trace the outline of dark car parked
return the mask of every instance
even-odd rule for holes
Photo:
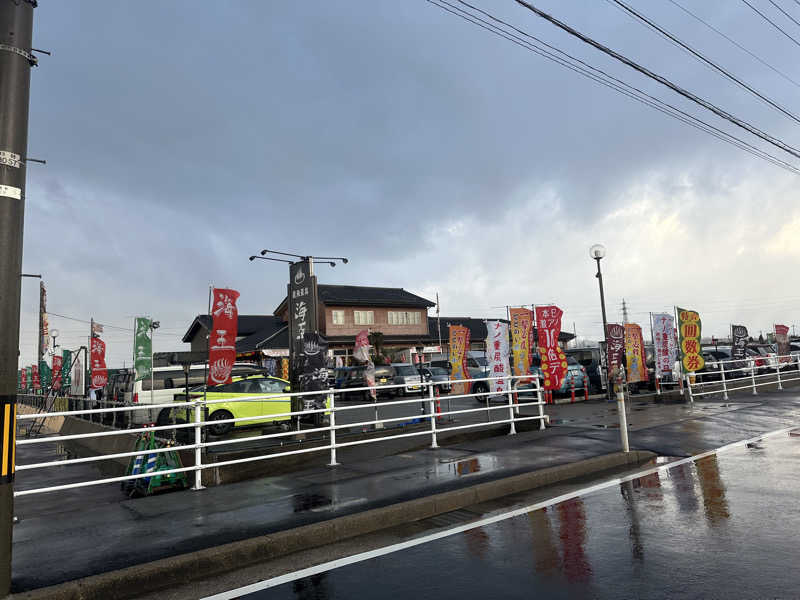
[[[591,393],[602,393],[606,386],[605,375],[601,366],[601,349],[598,347],[589,347],[585,348],[578,348],[565,350],[565,354],[575,359],[584,368],[589,379]]]

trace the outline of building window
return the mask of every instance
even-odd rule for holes
[[[345,323],[344,310],[332,310],[332,323],[335,325],[344,325]]]
[[[395,311],[388,311],[388,321],[390,325],[416,325],[420,324],[420,312],[416,311],[415,312]]]
[[[374,311],[354,311],[354,323],[357,325],[370,325],[374,324]]]

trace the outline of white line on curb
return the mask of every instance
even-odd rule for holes
[[[323,563],[235,589],[202,598],[201,600],[229,600],[262,590],[277,586],[334,569],[379,557],[457,534],[512,518],[578,497],[583,496],[655,473],[664,471],[751,443],[790,432],[797,427],[793,426],[770,432],[751,438],[722,446],[716,449],[647,469],[622,477],[615,478],[520,508],[410,540]]]

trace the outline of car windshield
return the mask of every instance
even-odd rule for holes
[[[484,367],[488,366],[488,362],[486,357],[480,356],[476,357],[471,357],[471,360],[475,362],[478,367]]]
[[[398,375],[407,376],[417,375],[419,374],[415,367],[408,365],[403,365],[395,367],[395,371],[396,371]]]
[[[391,367],[384,366],[380,367],[375,367],[375,377],[383,377],[392,376],[393,372]]]
[[[573,357],[568,355],[567,360],[568,365],[576,366],[580,366],[580,365],[577,360]]]
[[[448,374],[447,370],[441,367],[429,367],[428,369],[432,375],[437,376],[444,376],[448,375]]]

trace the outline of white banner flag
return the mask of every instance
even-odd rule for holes
[[[676,347],[674,319],[672,315],[664,313],[652,314],[653,337],[654,343],[656,372],[659,378],[672,373],[673,369],[673,365],[676,358]]]
[[[489,371],[489,377],[507,377],[510,375],[509,354],[509,335],[508,324],[495,320],[486,322],[487,330],[486,346]],[[497,380],[495,381],[490,381],[490,391],[497,393],[503,393],[509,390],[509,380]]]

